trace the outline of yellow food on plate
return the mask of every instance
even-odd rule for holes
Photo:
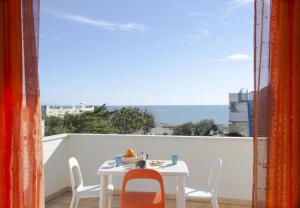
[[[137,157],[136,152],[135,154],[134,150],[130,149],[129,148],[124,156],[126,158]]]

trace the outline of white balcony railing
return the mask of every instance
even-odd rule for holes
[[[181,159],[185,160],[191,173],[186,182],[188,187],[201,187],[207,185],[209,168],[212,161],[217,157],[221,157],[224,165],[223,167],[219,191],[219,197],[224,198],[246,200],[251,200],[252,196],[252,157],[253,153],[252,142],[252,138],[246,137],[214,137],[158,136],[123,135],[77,134],[62,134],[44,138],[44,157],[46,197],[52,195],[69,186],[69,176],[67,163],[67,159],[71,156],[75,156],[78,160],[82,170],[84,180],[88,184],[96,184],[100,182],[100,178],[96,174],[97,168],[106,160],[111,159],[116,155],[121,153],[130,148],[134,149],[139,152],[143,151],[149,153],[150,159],[169,159],[172,154],[178,154]],[[165,181],[166,191],[171,194],[175,192],[174,181],[166,177]],[[114,178],[116,190],[121,188],[121,178]]]

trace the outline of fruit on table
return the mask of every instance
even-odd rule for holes
[[[130,149],[128,149],[125,155],[124,156],[124,157],[129,158],[133,157],[137,157],[136,152],[135,154],[134,150]]]

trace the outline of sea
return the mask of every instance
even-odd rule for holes
[[[147,106],[107,106],[108,110],[112,110],[119,109],[125,107],[136,107],[142,110],[146,110],[151,113],[155,118],[156,123],[159,123],[173,125],[179,125],[188,122],[196,122],[200,121],[204,119],[213,119],[216,124],[227,124],[229,119],[229,109],[228,105],[149,105]]]

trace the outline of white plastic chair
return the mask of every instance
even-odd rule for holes
[[[70,159],[69,157],[69,164],[70,180],[72,188],[72,192],[73,192],[70,208],[76,208],[78,205],[80,199],[83,198],[99,198],[100,196],[100,189],[101,191],[100,185],[98,185],[84,186],[82,176],[78,162],[75,157],[71,157]],[[108,185],[109,201],[109,207],[111,207],[112,202],[113,190],[113,186],[110,182],[110,185]],[[76,184],[74,176],[75,170],[77,174],[78,184],[79,185]]]
[[[217,199],[217,195],[222,166],[222,161],[219,157],[212,165],[209,175],[208,186],[208,188],[204,189],[194,189],[186,187],[185,190],[186,198],[189,199],[200,199],[198,198],[205,199],[209,199],[213,208],[219,208],[218,202]]]

